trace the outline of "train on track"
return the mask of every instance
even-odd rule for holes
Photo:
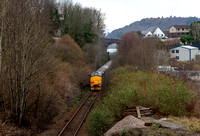
[[[102,87],[103,77],[107,69],[111,66],[112,62],[112,60],[109,61],[101,67],[98,69],[96,70],[98,71],[93,72],[90,77],[90,90],[93,91],[98,91],[102,90]]]

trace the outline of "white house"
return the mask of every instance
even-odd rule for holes
[[[165,36],[164,32],[158,27],[154,30],[153,35],[154,36],[155,36],[159,38],[164,38]]]
[[[151,37],[153,35],[151,31],[148,31],[145,35],[145,37]]]
[[[146,31],[142,31],[142,34],[146,37],[150,37],[155,36],[159,38],[166,38],[166,37],[163,31],[158,27],[152,27],[148,28]]]
[[[197,47],[189,46],[177,46],[179,47],[172,48],[170,49],[170,53],[171,57],[175,58],[179,61],[188,61],[195,60],[196,55],[199,55],[199,51]]]

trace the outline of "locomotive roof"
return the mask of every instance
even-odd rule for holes
[[[98,71],[96,71],[92,73],[91,76],[100,76],[101,78],[102,74],[102,73]]]

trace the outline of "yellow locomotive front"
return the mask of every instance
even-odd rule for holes
[[[90,79],[90,88],[92,91],[95,90],[101,90],[102,88],[102,73],[98,71],[97,71],[93,73],[92,72]]]

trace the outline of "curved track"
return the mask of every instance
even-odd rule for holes
[[[75,136],[77,135],[87,116],[90,111],[90,110],[92,107],[99,93],[100,92],[91,92],[91,91],[87,93],[86,96],[83,101],[79,106],[76,111],[67,123],[59,134],[58,136]]]

